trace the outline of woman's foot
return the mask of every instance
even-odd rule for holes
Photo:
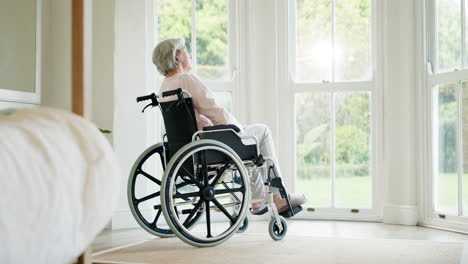
[[[268,207],[266,202],[261,201],[259,202],[252,203],[252,206],[250,210],[251,214],[256,215],[262,215],[268,212]]]
[[[306,203],[307,202],[307,198],[302,194],[288,194],[290,203],[292,208],[294,208]],[[286,199],[282,199],[280,195],[275,195],[274,198],[274,202],[276,206],[279,213],[281,213],[288,210],[289,208]]]
[[[257,215],[261,215],[267,212],[268,208],[266,203],[262,201],[258,202],[256,202],[252,203],[252,207],[250,210],[252,214]],[[287,203],[286,199],[281,198],[280,194],[275,194],[273,198],[273,200],[276,206],[279,213],[281,213],[289,209]],[[294,208],[307,202],[307,198],[302,194],[303,195],[295,194],[289,194],[289,198],[292,208]]]

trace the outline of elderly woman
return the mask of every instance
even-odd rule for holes
[[[192,68],[191,61],[191,57],[186,50],[185,43],[183,38],[169,38],[160,42],[155,48],[153,54],[153,61],[159,71],[165,78],[159,91],[160,95],[166,91],[182,88],[190,93],[192,97],[198,129],[200,130],[207,126],[231,124],[235,125],[240,128],[243,135],[252,136],[256,138],[259,143],[260,152],[264,156],[270,157],[274,160],[278,173],[281,173],[277,161],[273,140],[269,128],[263,124],[257,124],[244,126],[240,124],[232,114],[216,103],[215,99],[209,88],[205,85],[195,76],[188,74]],[[266,202],[262,200],[264,196],[263,189],[263,170],[259,169],[255,169],[251,180],[252,192],[252,202],[251,214],[260,215],[266,213],[268,209]],[[285,199],[282,199],[277,188],[274,188],[274,202],[280,213],[286,211],[288,207]],[[293,207],[303,204],[307,201],[305,195],[290,194],[290,202]]]

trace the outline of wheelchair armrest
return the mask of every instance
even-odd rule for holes
[[[256,160],[258,156],[259,150],[258,142],[255,137],[249,136],[243,136],[239,134],[240,130],[237,126],[231,124],[229,125],[221,125],[208,127],[204,127],[202,131],[198,131],[194,134],[193,139],[194,141],[198,137],[205,139],[210,139],[219,141],[227,145],[233,149],[238,155],[242,160]],[[255,144],[244,144],[243,139],[253,139],[255,142]]]
[[[205,127],[204,126],[203,131],[209,131],[223,129],[232,129],[238,133],[241,131],[240,128],[235,125],[231,124],[226,124],[228,125],[221,125]]]

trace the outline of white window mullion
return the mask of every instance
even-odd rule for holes
[[[439,115],[438,92],[438,86],[430,86],[432,97],[432,103],[433,109],[432,113],[433,125],[432,129],[433,133],[433,161],[432,184],[432,188],[433,198],[431,202],[432,208],[431,212],[435,212],[437,208],[436,207],[436,203],[439,199],[438,195],[439,181],[439,177],[435,177],[439,174],[439,150],[440,146],[439,137]]]
[[[464,170],[463,167],[463,121],[462,117],[463,109],[463,94],[461,82],[457,82],[457,140],[457,153],[458,159],[457,157],[458,168],[457,173],[458,171],[458,212],[459,216],[463,216],[463,208],[462,203],[463,199],[462,192],[462,186]]]
[[[434,22],[432,31],[434,35],[433,38],[434,42],[432,43],[433,49],[433,54],[432,69],[435,74],[439,71],[438,62],[438,53],[437,55],[438,47],[438,31],[437,27],[438,23],[438,11],[437,13],[438,8],[438,4],[436,0],[432,0],[433,2],[433,10],[432,10],[434,17]]]
[[[331,154],[330,160],[331,164],[331,171],[332,175],[331,179],[332,183],[331,185],[332,193],[332,208],[335,208],[336,194],[336,190],[335,186],[336,182],[336,137],[335,121],[336,119],[335,108],[335,94],[336,93],[332,92],[331,97],[331,142],[330,146],[331,150],[330,154]]]
[[[289,9],[290,19],[288,20],[290,23],[289,37],[290,41],[289,50],[289,64],[290,70],[288,76],[288,81],[293,82],[294,78],[296,74],[296,67],[297,61],[296,54],[297,36],[296,15],[297,17],[296,10],[297,6],[296,5],[296,1],[295,0],[291,1],[290,0],[290,5]]]
[[[465,0],[461,0],[461,38],[462,56],[462,69],[466,69],[464,68],[468,65],[465,65],[466,57],[465,37]]]
[[[437,23],[436,6],[435,0],[429,0],[425,2],[425,16],[434,19],[425,19],[426,27],[426,37],[425,41],[427,42],[426,49],[427,47],[426,62],[428,67],[426,74],[434,74],[436,71],[437,62],[436,59],[437,51],[436,53],[437,47],[437,32],[436,27]]]
[[[227,17],[228,25],[227,29],[228,39],[228,48],[229,46],[228,53],[228,63],[229,81],[235,81],[237,78],[238,53],[239,54],[238,50],[238,46],[233,43],[238,43],[237,39],[239,38],[238,34],[237,25],[238,18],[237,9],[237,5],[238,1],[228,1],[227,7],[227,11],[228,19]]]
[[[332,48],[332,70],[332,80],[330,81],[335,82],[335,35],[336,31],[335,26],[336,19],[335,18],[335,10],[336,0],[332,0],[332,37],[332,44],[331,42]]]
[[[196,5],[195,1],[197,0],[192,0],[191,3],[192,3],[191,14],[191,21],[192,23],[191,34],[192,58],[193,69],[196,74],[197,72],[197,55],[196,36]]]

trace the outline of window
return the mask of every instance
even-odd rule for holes
[[[432,96],[432,155],[432,195],[429,202],[431,213],[450,216],[455,218],[468,215],[468,111],[468,70],[466,28],[466,0],[425,0],[426,21],[427,61],[426,85]]]
[[[320,0],[316,1],[296,0],[296,11],[295,76],[295,80],[299,82],[346,81],[357,81],[368,80],[372,78],[371,71],[372,67],[371,58],[371,11],[370,0]]]
[[[290,40],[291,53],[290,58],[293,78],[292,87],[295,105],[294,118],[295,122],[296,182],[296,192],[305,193],[309,198],[307,207],[328,209],[339,208],[354,208],[373,209],[373,198],[372,152],[371,141],[373,132],[372,111],[372,98],[376,88],[373,72],[373,55],[375,44],[372,40],[374,24],[372,18],[373,9],[371,0],[320,0],[314,1],[294,0],[290,9],[293,29]]]
[[[235,89],[237,61],[236,48],[237,44],[236,29],[236,1],[222,0],[182,0],[178,1],[166,0],[157,0],[158,28],[158,39],[179,36],[185,39],[187,48],[192,57],[193,73],[207,84],[214,92],[218,103],[224,106],[229,110],[233,110],[233,104],[232,97]]]

